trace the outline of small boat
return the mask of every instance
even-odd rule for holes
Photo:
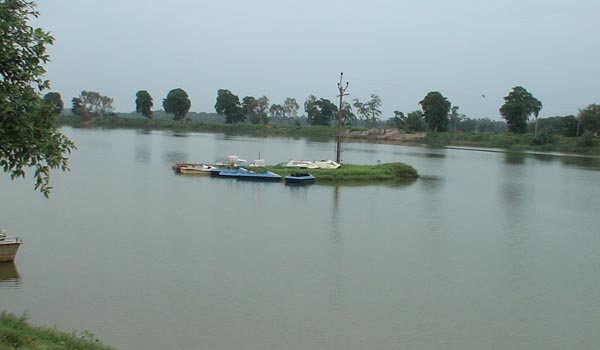
[[[10,262],[14,261],[15,257],[20,246],[24,242],[17,237],[6,237],[6,230],[0,227],[0,262]]]
[[[295,160],[291,160],[283,166],[293,168],[300,168],[315,169],[319,167],[314,163],[316,162],[309,161],[305,161],[299,160],[301,161]]]
[[[332,160],[320,160],[322,161],[318,161],[314,162],[317,167],[323,169],[336,169],[340,167],[342,165]]]
[[[211,165],[199,164],[187,164],[179,167],[179,173],[184,174],[210,174],[212,170],[219,169],[216,167]]]
[[[311,174],[306,172],[302,173],[296,172],[298,173],[293,173],[285,177],[285,183],[288,184],[309,184],[314,183],[316,177]]]
[[[275,173],[268,171],[260,172],[256,172],[249,170],[245,168],[238,168],[236,169],[224,169],[220,170],[217,176],[220,177],[230,178],[234,178],[242,180],[270,181],[281,181],[281,176]],[[213,174],[217,171],[213,172]]]

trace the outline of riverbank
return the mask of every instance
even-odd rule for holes
[[[93,334],[87,331],[68,333],[53,328],[32,326],[27,320],[25,316],[19,317],[3,311],[0,315],[0,349],[7,350],[70,350],[75,349],[98,350],[110,350],[110,347],[102,344],[99,341]]]
[[[524,151],[569,153],[585,155],[600,155],[600,139],[589,133],[579,137],[566,137],[541,131],[537,136],[530,134],[492,133],[455,133],[451,132],[433,133],[405,133],[395,129],[343,128],[342,137],[346,140],[363,140],[369,142],[387,142],[397,144],[417,144],[438,147],[452,146],[457,147],[494,148],[517,152]],[[115,116],[86,119],[77,115],[59,116],[57,123],[62,126],[85,127],[142,129],[153,130],[170,130],[176,132],[192,132],[221,133],[231,135],[243,135],[259,137],[277,136],[282,137],[306,137],[328,139],[336,138],[336,128],[325,126],[294,126],[208,123],[187,119],[179,122],[163,119],[127,118]]]

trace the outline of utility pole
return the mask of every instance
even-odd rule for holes
[[[343,75],[343,71],[340,75],[340,81],[338,84],[339,96],[338,94],[339,100],[338,119],[338,123],[336,135],[336,162],[341,164],[341,140],[342,114],[342,110],[343,96],[347,96],[349,94],[345,94],[346,89],[347,89],[349,84],[347,81],[344,87],[342,81]]]

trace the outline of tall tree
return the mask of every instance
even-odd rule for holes
[[[506,121],[509,131],[515,133],[525,133],[527,130],[527,123],[529,116],[533,114],[536,120],[535,131],[537,135],[537,118],[539,113],[542,108],[542,103],[534,97],[524,88],[520,86],[517,86],[504,98],[505,102],[501,107],[499,111]]]
[[[309,104],[307,112],[308,116],[308,121],[310,125],[316,125],[329,126],[331,121],[337,114],[338,110],[337,106],[327,99],[322,98]],[[305,106],[306,109],[306,103]]]
[[[222,89],[217,90],[217,95],[215,107],[216,112],[220,115],[225,116],[225,123],[229,124],[242,122],[246,119],[242,109],[240,105],[239,97],[235,95],[228,90]]]
[[[174,116],[173,120],[179,121],[184,120],[191,106],[191,102],[187,94],[182,88],[177,88],[170,91],[167,96],[163,101],[163,107],[166,113],[173,114]]]
[[[269,100],[267,96],[262,96],[257,99],[257,114],[259,121],[260,124],[265,124],[265,125],[269,123],[268,115],[269,111]]]
[[[285,117],[285,110],[283,106],[279,104],[274,104],[269,108],[269,112],[272,117]]]
[[[52,110],[54,114],[59,114],[63,111],[64,107],[64,103],[60,94],[61,93],[55,92],[48,92],[48,93],[44,95],[43,99],[45,104],[52,106]]]
[[[592,104],[579,111],[578,116],[578,120],[582,129],[590,131],[596,133],[600,131],[600,105]],[[578,135],[581,134],[581,130],[579,130]]]
[[[260,124],[260,119],[258,115],[258,103],[255,97],[249,96],[245,96],[242,100],[241,108],[244,115],[252,124]]]
[[[113,111],[113,99],[94,91],[90,91],[82,90],[80,95],[72,100],[73,104],[73,112],[78,115],[89,117],[105,116]]]
[[[393,117],[393,121],[397,128],[402,129],[409,132],[417,132],[426,130],[427,126],[423,118],[422,111],[418,110],[409,113],[406,115],[402,112],[398,111],[394,111],[395,116]]]
[[[141,90],[136,93],[136,101],[135,99],[136,107],[136,112],[141,113],[144,117],[148,118],[152,118],[153,111],[152,110],[153,104],[153,100],[151,96],[147,90]]]
[[[75,147],[72,141],[59,132],[54,126],[55,118],[54,107],[44,104],[40,95],[42,91],[49,88],[49,82],[42,80],[45,70],[44,65],[50,60],[45,48],[52,44],[54,39],[49,33],[39,28],[34,28],[27,23],[31,17],[37,18],[39,14],[33,1],[22,0],[0,1],[0,154],[0,168],[13,179],[25,176],[25,171],[30,167],[34,168],[35,189],[39,189],[46,197],[50,194],[51,188],[49,181],[51,169],[68,170],[68,155]]]
[[[380,109],[381,105],[381,98],[375,94],[371,94],[371,99],[368,101],[363,103],[358,99],[353,99],[353,106],[355,107],[358,114],[361,118],[365,120],[366,125],[370,127],[374,127],[379,119],[378,117],[382,114]]]
[[[345,126],[351,126],[356,122],[357,118],[355,113],[353,112],[351,104],[345,101],[344,101],[342,105],[342,124]]]
[[[295,98],[286,98],[283,106],[286,118],[287,117],[297,117],[297,113],[300,107]]]
[[[451,105],[451,103],[439,92],[429,92],[419,103],[422,107],[424,119],[431,131],[438,132],[448,131],[448,115]]]

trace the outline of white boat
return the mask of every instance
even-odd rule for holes
[[[17,237],[6,237],[6,230],[0,227],[0,262],[9,262],[14,261],[17,252],[20,246],[24,242]]]
[[[342,165],[332,160],[322,160],[320,161],[316,161],[314,162],[317,167],[323,169],[336,169],[340,167]]]
[[[285,167],[294,168],[298,168],[315,169],[319,167],[312,161],[304,161],[290,160],[289,162],[285,164]]]
[[[210,174],[212,170],[217,169],[217,167],[211,165],[199,164],[186,164],[179,167],[178,170],[181,174]]]

